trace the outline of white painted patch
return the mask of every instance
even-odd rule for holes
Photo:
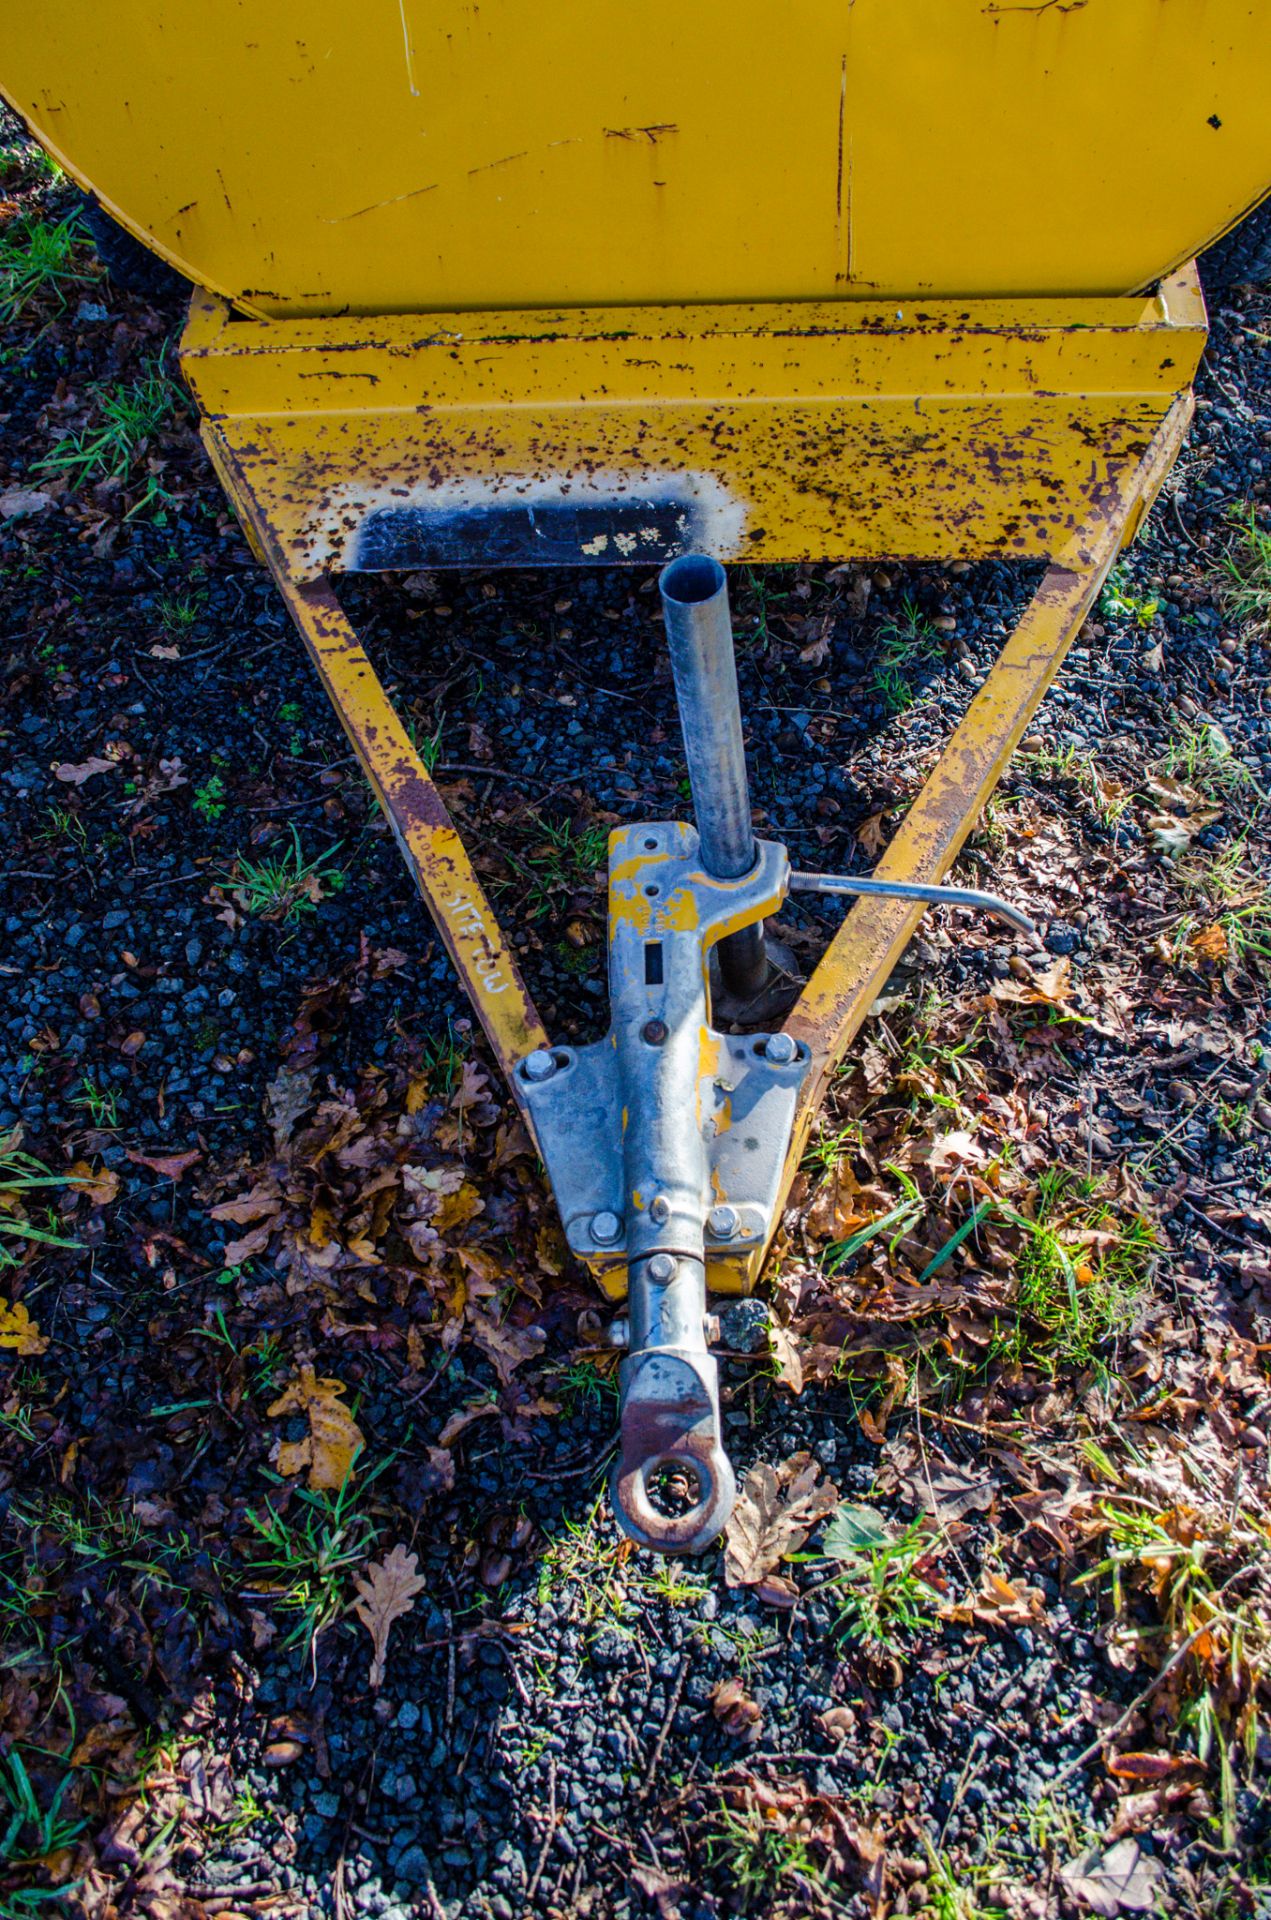
[[[323,513],[308,544],[308,561],[315,572],[339,566],[349,548],[355,561],[358,534],[347,529],[350,521],[359,524],[377,512],[416,510],[427,518],[523,506],[532,532],[535,507],[573,505],[613,509],[629,521],[633,509],[676,508],[685,538],[724,561],[741,553],[750,502],[734,496],[715,474],[704,472],[659,473],[615,469],[558,479],[494,475],[451,480],[437,486],[341,482],[332,487]],[[655,524],[599,534],[583,544],[581,551],[595,558],[608,553],[611,541],[615,557],[630,558],[642,547],[655,548],[664,536]]]

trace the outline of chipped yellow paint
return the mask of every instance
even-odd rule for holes
[[[699,1131],[703,1131],[709,1114],[703,1111],[703,1092],[710,1094],[719,1071],[721,1042],[708,1025],[702,1023],[699,1027],[699,1047],[698,1074],[695,1086],[695,1117]],[[712,1097],[709,1101],[709,1113],[713,1115],[714,1102]]]
[[[667,863],[671,856],[669,850],[662,850],[638,853],[609,867],[609,883],[611,888],[628,885],[635,880],[643,880],[649,870]],[[613,844],[623,837],[625,830],[619,829],[611,832],[609,838],[609,850],[612,863]]]
[[[651,931],[654,915],[653,903],[639,892],[619,892],[611,886],[609,897],[609,945],[614,945],[623,929],[630,928],[643,938]]]
[[[660,932],[685,934],[695,932],[700,924],[699,899],[689,887],[676,888],[655,912],[655,924]],[[709,925],[703,934],[704,940],[711,940],[712,934]]]
[[[999,553],[1021,558],[1050,556],[1079,529],[1117,470],[1132,462],[1192,377],[1206,332],[1195,274],[1182,272],[1145,298],[928,300],[915,307],[876,302],[453,313],[428,326],[400,316],[232,324],[225,304],[196,295],[182,345],[182,370],[212,423],[210,449],[234,454],[296,578],[385,563],[362,540],[370,515],[505,512],[533,547],[527,515],[553,504],[617,513],[634,498],[674,503],[684,540],[725,560],[938,559]],[[652,546],[616,558],[666,557],[654,528]]]

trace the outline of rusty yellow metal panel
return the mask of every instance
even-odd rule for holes
[[[992,553],[1046,557],[1061,547],[1143,449],[1196,368],[1206,325],[1193,270],[1183,270],[1148,298],[619,309],[317,320],[246,325],[209,295],[194,301],[181,364],[221,446],[233,452],[295,578],[315,578],[328,571],[453,564],[657,561],[696,547],[726,559],[931,558]]]
[[[1230,224],[1271,185],[1271,7],[1248,0],[757,0],[589,0],[585,6],[543,6],[540,0],[316,0],[260,6],[237,0],[45,0],[0,8],[0,87],[54,154],[120,218],[193,277],[260,315],[713,301],[1111,293],[1146,287]]]

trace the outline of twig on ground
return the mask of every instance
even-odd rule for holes
[[[532,1905],[557,1828],[558,1820],[556,1801],[556,1767],[554,1755],[548,1754],[549,1802],[546,1830],[534,1870],[526,1889],[525,1906],[527,1910]]]
[[[651,1789],[674,1716],[678,1709],[690,1663],[690,1654],[684,1653],[675,1681],[665,1716],[646,1769],[640,1792],[641,1799],[646,1798]]]
[[[1092,1743],[1054,1777],[1052,1789],[1057,1788],[1099,1754],[1131,1721],[1136,1713],[1204,1635],[1212,1630],[1212,1620],[1195,1630],[1112,1725],[1102,1731]]]

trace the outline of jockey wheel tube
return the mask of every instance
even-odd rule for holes
[[[715,879],[737,879],[752,872],[756,859],[725,568],[710,556],[693,554],[676,559],[662,570],[659,583],[703,867]],[[768,974],[762,923],[723,937],[718,947],[721,978],[728,991],[743,998],[759,993]]]

